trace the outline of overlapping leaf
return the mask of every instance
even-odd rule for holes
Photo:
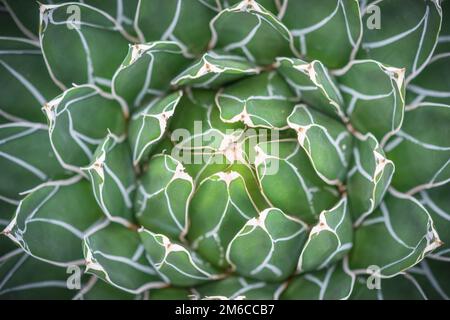
[[[255,279],[272,282],[284,280],[295,270],[295,266],[306,237],[306,225],[300,221],[284,214],[281,210],[274,208],[270,208],[261,212],[258,217],[250,219],[242,228],[231,241],[228,247],[226,254],[227,260],[239,274],[245,276]]]
[[[97,147],[103,140],[106,135],[110,132],[120,137],[124,134],[125,128],[125,121],[124,114],[127,108],[111,95],[94,86],[88,85],[82,85],[67,90],[62,94],[46,104],[43,108],[48,120],[50,141],[54,152],[58,160],[63,167],[72,171],[81,172],[79,167],[88,165],[93,157],[93,153]]]
[[[444,184],[450,180],[450,142],[448,138],[450,135],[450,106],[442,104],[430,103],[423,102],[408,109],[405,113],[405,118],[401,129],[388,143],[385,148],[388,158],[394,162],[396,167],[396,173],[393,178],[392,184],[400,191],[412,193],[427,188]]]
[[[329,0],[321,1],[319,6],[315,1],[301,0],[284,0],[278,16],[290,31],[295,41],[295,45],[299,52],[310,59],[317,59],[321,61],[330,68],[339,68],[345,66],[355,55],[362,37],[362,26],[359,5],[357,0],[344,1],[340,0]]]

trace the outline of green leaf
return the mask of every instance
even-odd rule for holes
[[[245,299],[252,300],[274,300],[278,299],[280,284],[275,284],[267,283],[260,281],[235,276],[231,276],[221,280],[208,283],[197,287],[193,290],[194,292],[195,299],[201,299],[212,300],[216,299],[237,300],[241,300]]]
[[[399,1],[391,0],[383,0],[372,4],[378,6],[379,17],[374,16],[377,12],[370,3],[363,11],[363,37],[360,51],[358,57],[374,59],[383,63],[400,68],[406,68],[407,82],[411,79],[423,69],[430,58],[435,48],[441,27],[442,13],[439,1],[435,0],[418,1],[412,0]],[[380,19],[380,25],[377,29],[373,24],[374,19]]]
[[[97,8],[81,3],[75,5],[79,9],[79,21],[71,16],[72,11],[68,6],[75,6],[71,3],[58,5],[41,5],[40,29],[39,36],[43,54],[52,79],[62,89],[66,89],[74,83],[79,85],[85,83],[101,85],[107,87],[111,85],[110,80],[126,54],[128,46],[128,41],[134,41],[113,18]]]
[[[450,180],[450,142],[448,138],[450,135],[450,105],[423,102],[407,109],[401,130],[386,144],[385,149],[387,156],[395,163],[396,169],[396,173],[393,178],[392,184],[398,190],[412,194],[420,190],[444,184]]]
[[[347,199],[345,196],[338,204],[329,210],[321,212],[318,223],[311,229],[307,240],[302,250],[299,260],[297,269],[301,272],[313,271],[328,266],[334,262],[338,261],[345,256],[352,246],[353,235],[352,222],[347,203]]]
[[[218,49],[222,49],[230,53],[242,55],[252,62],[259,64],[267,65],[273,63],[275,58],[279,56],[290,56],[298,54],[293,45],[292,36],[289,31],[279,20],[263,7],[253,0],[244,0],[232,7],[224,9],[216,16],[212,19],[210,24],[212,33],[212,38],[210,43],[210,47]]]
[[[19,123],[0,124],[0,166],[1,170],[0,177],[0,220],[5,219],[10,219],[14,213],[15,209],[22,197],[19,193],[29,190],[39,184],[49,180],[63,178],[67,176],[66,171],[60,166],[53,153],[50,144],[47,131],[47,127],[41,124],[35,124],[23,122]]]
[[[77,172],[81,172],[80,167],[88,165],[93,157],[93,153],[97,147],[103,140],[109,131],[117,136],[123,136],[125,129],[125,122],[124,111],[126,114],[125,106],[112,96],[97,87],[90,85],[82,85],[67,90],[62,94],[46,104],[43,108],[48,120],[49,126],[49,136],[52,147],[58,160],[63,167],[69,170]]]
[[[343,184],[351,156],[352,148],[352,137],[343,124],[319,112],[312,109],[305,105],[297,105],[287,119],[288,125],[297,132],[298,142],[308,156],[315,171],[326,183],[334,185],[339,185]]]
[[[22,33],[22,34],[32,40],[38,40],[39,17],[37,13],[39,9],[38,3],[31,3],[26,0],[1,0],[2,4],[4,5],[6,10],[13,18],[15,23]]]
[[[289,87],[277,73],[273,72],[267,72],[260,75],[239,81],[219,91],[216,96],[216,103],[220,110],[220,116],[223,121],[227,123],[232,123],[241,122],[250,127],[256,127],[274,129],[280,130],[288,128],[286,119],[293,109],[298,98],[294,96]]]
[[[450,9],[450,2],[448,1],[442,1],[440,4],[442,8],[443,17],[442,22],[441,29],[439,34],[438,43],[434,52],[434,54],[438,54],[448,52],[450,52],[450,21],[449,17]]]
[[[12,220],[3,232],[5,234],[32,256],[46,262],[61,266],[66,266],[83,263],[83,258],[81,244],[84,237],[102,218],[102,213],[93,196],[88,182],[76,176],[66,180],[61,180],[44,183],[33,190],[19,203],[17,210]]]
[[[49,99],[57,95],[59,91],[48,75],[44,61],[38,44],[27,39],[17,38],[0,37],[0,77],[3,81],[0,90],[0,122],[18,121],[45,122],[45,120],[40,109]]]
[[[117,288],[111,285],[94,275],[89,280],[73,298],[73,300],[143,300],[148,293],[147,291],[137,295],[130,294],[130,293]]]
[[[137,219],[141,225],[148,229],[158,233],[162,233],[173,239],[182,239],[186,235],[188,220],[188,207],[194,191],[194,186],[193,179],[185,172],[182,164],[171,156],[160,154],[152,157],[148,163],[148,170],[139,178],[137,193],[135,200],[135,214]]]
[[[191,247],[205,259],[214,265],[220,268],[225,268],[229,266],[225,256],[228,245],[233,238],[249,219],[258,216],[258,209],[255,205],[249,190],[248,183],[241,174],[235,171],[220,172],[203,180],[198,186],[189,208],[190,212],[189,217],[190,226],[188,236]]]
[[[284,58],[277,58],[278,70],[295,93],[299,97],[306,103],[315,108],[331,116],[342,120],[346,120],[343,105],[343,99],[339,90],[334,80],[330,75],[327,70],[321,62],[316,60],[309,63],[303,61],[299,59],[282,57]]]
[[[362,133],[372,133],[382,144],[400,128],[403,119],[405,99],[404,70],[386,66],[374,60],[356,60],[351,62],[345,72],[338,77],[339,87],[343,94],[347,115],[353,128]]]
[[[118,24],[122,25],[125,30],[130,34],[134,36],[137,34],[134,28],[133,22],[139,0],[118,0],[114,1],[94,0],[82,0],[83,3],[90,5],[99,9],[113,17],[117,22]]]
[[[410,83],[407,87],[408,93],[407,97],[413,105],[424,101],[428,102],[441,103],[450,105],[450,49],[449,52],[436,55],[431,59],[424,70],[415,78]]]
[[[309,59],[317,59],[321,61],[329,68],[340,68],[347,64],[355,55],[360,43],[362,35],[362,24],[360,14],[360,9],[357,0],[344,1],[338,0],[322,0],[319,4],[313,1],[305,0],[285,0],[279,14],[279,18],[286,26],[290,31],[293,36],[296,47],[301,54]]]
[[[392,278],[384,279],[380,279],[380,289],[375,288],[371,289],[368,288],[368,283],[373,283],[367,277],[358,275],[353,292],[350,298],[352,300],[427,300],[427,296],[420,285],[415,278],[415,277],[408,273],[402,273]]]
[[[135,179],[131,156],[128,141],[109,133],[108,135],[98,147],[93,156],[93,160],[89,166],[81,169],[88,173],[92,186],[93,193],[96,200],[108,219],[122,224],[128,227],[133,219],[132,202],[135,186]]]
[[[273,282],[285,280],[295,269],[301,250],[306,239],[306,224],[285,214],[281,210],[274,208],[270,208],[261,212],[257,218],[253,218],[248,221],[230,242],[226,253],[226,257],[228,262],[238,274],[254,279]]]
[[[287,289],[282,293],[280,298],[284,300],[341,300],[348,299],[353,290],[355,282],[355,274],[349,269],[346,261],[331,266],[324,270],[307,273],[303,275],[297,276],[288,283]]]
[[[417,264],[430,252],[439,247],[442,243],[434,227],[432,219],[426,209],[414,198],[390,189],[378,209],[355,230],[354,237],[354,245],[350,254],[350,269],[358,269],[363,272],[371,266],[378,266],[380,277],[392,277]]]
[[[141,43],[158,40],[166,41],[167,40],[178,42],[183,48],[195,54],[201,53],[207,49],[209,40],[211,36],[211,32],[208,27],[210,21],[219,10],[216,1],[200,0],[153,0],[151,1],[139,1],[134,22],[135,28]]]
[[[264,195],[271,206],[279,208],[289,215],[297,217],[308,223],[315,223],[321,211],[330,208],[337,201],[339,193],[335,187],[327,185],[315,172],[306,153],[297,142],[297,139],[285,139],[283,140],[272,140],[271,142],[261,143],[256,146],[256,156],[255,165],[259,181]]]
[[[12,15],[8,12],[8,9],[4,6],[4,2],[0,2],[0,24],[1,36],[8,37],[12,37],[21,38],[25,36],[26,36],[21,30],[18,26],[14,20]],[[37,37],[33,37],[35,38],[31,40],[37,42]],[[36,10],[38,10],[37,3],[36,5]]]
[[[377,140],[372,134],[368,134],[361,139],[357,138],[353,148],[353,157],[347,177],[347,190],[349,198],[350,211],[355,224],[358,225],[368,216],[369,216],[382,200],[391,182],[392,177],[396,168],[391,160],[387,159],[383,150],[379,145]]]
[[[445,184],[445,185],[431,189],[421,191],[416,197],[428,211],[434,223],[436,229],[443,243],[443,245],[435,250],[429,256],[434,259],[450,262],[450,196],[449,198],[450,190],[450,183]]]
[[[211,51],[205,54],[170,82],[176,86],[191,86],[201,88],[216,88],[244,77],[257,74],[262,70],[249,62],[244,57]]]
[[[67,284],[67,280],[71,275],[66,272],[66,269],[43,262],[30,256],[21,250],[16,248],[5,255],[0,254],[0,299],[5,300],[61,300],[68,300],[74,297],[78,291],[68,289]],[[0,246],[3,247],[6,241],[11,241],[3,237],[0,240]]]
[[[197,285],[208,281],[220,279],[224,276],[219,274],[214,268],[200,259],[194,252],[179,244],[171,242],[165,235],[157,234],[143,228],[139,229],[139,235],[147,253],[147,258],[155,269],[158,274],[165,282],[170,283],[175,286],[186,287]]]
[[[140,109],[133,115],[129,124],[129,134],[130,144],[132,149],[133,161],[135,165],[141,160],[145,160],[156,145],[163,137],[168,125],[168,121],[173,115],[175,110],[183,94],[182,90],[171,94],[165,97],[155,99],[146,106]]]
[[[428,258],[423,260],[420,264],[408,270],[409,274],[414,277],[414,278],[428,299],[437,300],[437,299],[450,300],[450,279],[448,270],[449,266],[449,261],[436,260],[433,258]]]
[[[126,228],[122,225],[107,221],[99,225],[86,236],[83,243],[83,250],[86,261],[86,272],[93,274],[112,285],[120,289],[131,293],[138,294],[152,288],[158,288],[166,286],[157,274],[155,270],[149,265],[145,255],[145,250],[136,231]]]
[[[184,50],[178,43],[169,41],[158,41],[145,44],[136,44],[129,47],[128,53],[124,60],[112,79],[112,89],[115,94],[122,97],[131,108],[136,108],[147,104],[156,97],[164,94],[170,87],[171,81],[191,61]]]

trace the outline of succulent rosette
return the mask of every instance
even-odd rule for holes
[[[108,299],[449,299],[450,285],[450,1],[389,0],[367,1],[345,0],[126,0],[43,1],[40,5],[23,0],[1,0],[0,9],[0,220],[3,230],[0,240],[0,298]],[[376,27],[376,14],[381,14],[381,25]]]

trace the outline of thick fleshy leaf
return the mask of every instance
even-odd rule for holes
[[[292,36],[286,27],[274,16],[270,12],[260,5],[254,0],[244,0],[230,8],[223,9],[210,23],[212,34],[210,46],[217,49],[222,49],[226,51],[244,56],[250,61],[259,64],[267,65],[273,63],[275,58],[279,56],[292,56],[297,54],[293,45],[293,41]]]
[[[194,293],[194,299],[219,300],[242,300],[246,299],[251,300],[274,300],[278,299],[280,288],[280,284],[272,284],[250,279],[246,279],[242,277],[231,276],[227,278],[215,282],[211,282],[197,287],[193,289]]]
[[[409,80],[421,71],[431,57],[437,42],[438,37],[441,26],[442,14],[442,10],[438,0],[428,0],[424,1],[406,0],[402,1],[390,0],[381,0],[374,3],[379,9],[375,11],[369,3],[363,11],[363,36],[359,58],[369,58],[374,59],[386,64],[400,68],[406,68],[406,74]],[[377,18],[381,24],[378,28],[375,22]],[[378,10],[379,17],[374,16]]]
[[[54,300],[68,300],[72,298],[77,294],[77,290],[72,290],[68,288],[68,279],[71,275],[66,272],[66,268],[55,266],[41,261],[32,257],[21,250],[17,248],[4,255],[0,254],[0,299],[5,300],[27,300],[32,299],[45,300],[49,299]],[[5,241],[12,242],[8,239],[4,238],[0,238],[0,246],[4,246]]]
[[[128,46],[128,42],[133,40],[113,18],[104,12],[94,7],[82,3],[76,4],[79,14],[79,21],[71,16],[72,10],[68,7],[76,5],[74,3],[56,5],[41,5],[40,30],[39,36],[43,54],[49,71],[56,84],[63,89],[70,87],[73,83],[80,85],[85,83],[101,85],[106,87],[110,87],[110,80],[126,54]]]
[[[146,297],[147,292],[141,293],[143,294],[134,295],[128,292],[119,289],[111,285],[97,277],[98,276],[93,275],[87,282],[79,291],[73,298],[73,300],[141,300]]]
[[[257,0],[258,4],[259,4],[269,11],[273,13],[275,16],[277,15],[280,8],[281,8],[281,4],[279,0]],[[219,0],[222,2],[223,8],[227,8],[235,5],[243,1],[241,0]]]
[[[366,273],[368,268],[375,266],[380,277],[392,277],[417,264],[430,252],[439,247],[442,243],[434,227],[432,219],[426,209],[414,198],[390,189],[378,209],[354,231],[354,245],[350,254],[350,269],[358,269],[362,273]]]
[[[93,194],[98,204],[106,215],[108,219],[128,226],[133,219],[132,202],[135,186],[135,179],[128,141],[117,137],[110,133],[108,135],[98,147],[94,154],[92,163],[88,166],[81,169],[88,173],[92,186]]]
[[[0,166],[1,170],[0,177],[0,219],[11,219],[16,207],[22,197],[19,193],[29,190],[39,184],[52,179],[62,178],[68,175],[64,169],[60,166],[53,153],[50,144],[47,131],[47,127],[41,124],[36,124],[21,122],[0,125]]]
[[[209,27],[210,20],[216,15],[220,8],[217,5],[217,1],[205,0],[153,0],[151,1],[139,1],[135,17],[134,25],[139,38],[140,42],[145,42],[159,40],[165,41],[168,40],[177,42],[185,49],[195,54],[201,53],[207,49],[211,34]]]
[[[319,217],[319,221],[311,230],[308,238],[302,250],[299,260],[297,269],[301,272],[313,271],[329,265],[345,256],[352,246],[353,231],[352,226],[352,222],[347,203],[347,198],[343,198],[337,205],[329,210],[323,211]]]
[[[113,77],[112,89],[114,93],[124,98],[130,108],[136,108],[147,104],[154,98],[163,94],[170,88],[171,80],[191,61],[178,43],[169,41],[157,41],[146,44],[140,44],[130,45],[128,53],[121,65]]]
[[[281,295],[280,299],[295,300],[335,300],[339,299],[341,300],[348,299],[353,290],[355,282],[355,274],[348,268],[347,261],[343,261],[343,262],[333,265],[324,270],[307,273],[303,275],[297,276],[290,281],[287,287]]]
[[[443,16],[441,28],[439,35],[438,42],[437,46],[434,52],[434,54],[446,53],[450,52],[450,18],[449,20],[450,14],[450,2],[448,1],[441,1],[442,12]]]
[[[134,28],[134,19],[137,7],[139,0],[118,0],[114,1],[94,0],[81,0],[80,2],[90,5],[99,9],[113,17],[117,22],[118,24],[122,25],[125,30],[131,35],[135,36],[136,32]],[[54,2],[56,0],[51,0]]]
[[[151,151],[162,138],[167,128],[169,119],[173,116],[175,110],[183,94],[182,90],[171,94],[163,98],[158,98],[152,101],[146,106],[139,110],[133,115],[129,124],[129,137],[132,150],[132,157],[135,165],[142,160],[146,160]]]
[[[251,278],[270,282],[281,281],[287,278],[295,269],[301,250],[306,239],[306,225],[300,221],[284,214],[281,210],[274,208],[270,208],[261,212],[257,218],[250,219],[231,241],[226,252],[226,257],[228,262],[238,274]]]
[[[374,60],[356,60],[351,62],[348,69],[342,75],[338,77],[339,87],[343,94],[347,115],[353,128],[364,134],[370,132],[382,143],[400,128],[403,119],[405,99],[404,70],[386,66]]]
[[[80,172],[80,167],[88,165],[93,157],[93,153],[97,147],[103,140],[106,135],[110,132],[120,137],[124,134],[125,128],[124,105],[109,94],[94,86],[88,85],[82,85],[68,90],[48,103],[44,105],[43,110],[47,117],[49,125],[49,136],[52,147],[58,160],[63,167],[71,171]]]
[[[172,84],[176,86],[190,86],[202,88],[216,88],[228,83],[239,79],[243,77],[257,74],[262,70],[246,60],[246,59],[240,56],[211,51],[206,53],[199,59],[180,74],[176,78],[172,80]]]
[[[156,234],[148,230],[142,228],[138,231],[147,254],[147,258],[155,269],[158,274],[165,282],[170,283],[176,286],[186,287],[197,285],[208,281],[220,279],[223,275],[219,274],[216,270],[196,256],[195,252],[190,250],[179,244],[171,242],[168,237],[161,234]]]
[[[0,36],[7,37],[14,37],[21,38],[25,36],[26,36],[20,29],[16,24],[13,18],[4,6],[4,2],[0,2]]]
[[[20,121],[45,122],[45,118],[40,109],[47,101],[58,94],[59,90],[52,81],[47,72],[45,64],[38,44],[29,40],[18,38],[14,38],[0,37],[0,77],[2,80],[2,84],[0,88],[0,122],[11,121]]]
[[[408,270],[409,274],[414,277],[420,287],[428,299],[436,300],[437,299],[450,300],[450,284],[449,261],[444,261],[436,260],[433,258],[423,260],[420,264]]]
[[[83,244],[83,250],[86,261],[86,272],[93,274],[112,285],[122,290],[136,294],[152,288],[158,288],[166,286],[151,266],[147,262],[144,248],[140,241],[137,231],[129,229],[119,224],[112,222],[108,222],[100,225],[89,233],[85,238]]]
[[[39,17],[38,13],[39,7],[38,3],[31,3],[26,0],[2,0],[1,2],[5,7],[6,11],[13,17],[15,23],[22,33],[22,34],[32,40],[38,40],[39,21]]]
[[[347,179],[347,189],[349,200],[350,211],[353,219],[356,225],[360,224],[366,217],[372,213],[382,200],[384,195],[390,184],[395,168],[393,162],[386,158],[383,150],[379,145],[377,140],[370,133],[361,139],[354,139],[355,143],[353,149],[353,157]]]
[[[413,193],[420,190],[444,184],[450,180],[450,141],[448,138],[450,135],[450,105],[430,103],[423,102],[410,108],[405,113],[405,118],[401,130],[386,144],[385,149],[387,156],[396,164],[396,173],[393,178],[392,184],[397,189],[404,192]]]
[[[253,201],[245,179],[237,172],[232,171],[228,172],[220,172],[203,180],[198,187],[189,208],[190,212],[189,219],[190,225],[188,237],[190,241],[192,248],[208,261],[217,267],[224,268],[228,266],[225,255],[228,245],[235,235],[249,219],[258,216],[258,210]]]
[[[11,223],[2,232],[19,245],[29,254],[39,259],[56,265],[65,266],[84,263],[81,244],[84,237],[102,218],[102,213],[93,196],[88,182],[79,176],[73,178],[45,183],[37,187],[20,202]]]
[[[298,144],[297,139],[284,139],[286,140],[273,141],[265,143],[261,143],[256,146],[256,150],[257,154],[255,164],[259,181],[261,185],[263,193],[270,204],[274,207],[279,208],[289,215],[297,217],[308,223],[316,223],[320,212],[331,207],[337,202],[339,193],[335,187],[327,185],[315,172],[307,155],[303,148]]]
[[[432,58],[424,70],[407,86],[408,94],[407,96],[411,104],[416,104],[425,101],[427,102],[442,103],[450,105],[450,49],[449,52],[436,55]]]
[[[427,296],[418,282],[410,273],[402,273],[392,278],[384,279],[380,279],[380,287],[378,290],[376,287],[372,288],[374,280],[364,276],[358,276],[355,285],[353,292],[350,298],[352,300],[426,300]]]
[[[294,96],[289,87],[280,76],[275,72],[267,72],[260,75],[239,81],[219,91],[216,96],[216,103],[220,110],[220,116],[223,121],[229,123],[241,122],[250,127],[259,127],[273,129],[287,129],[288,127],[286,119],[292,111],[298,98]]]
[[[358,0],[343,1],[341,0],[322,0],[319,4],[313,1],[305,0],[284,0],[280,11],[279,17],[293,35],[296,47],[301,54],[309,59],[317,59],[321,61],[329,68],[340,68],[347,64],[355,55],[361,40],[362,32],[362,25]]]
[[[450,190],[450,183],[445,184],[445,185],[431,189],[421,191],[416,197],[427,209],[434,223],[436,229],[443,243],[443,245],[435,250],[429,256],[434,259],[445,261],[450,263]]]
[[[159,154],[152,157],[148,163],[148,170],[140,177],[135,202],[136,218],[142,226],[157,233],[162,233],[173,239],[183,238],[187,232],[188,216],[188,207],[194,191],[193,179],[184,171],[184,167],[180,162],[168,155]]]
[[[352,151],[352,137],[343,124],[319,112],[312,109],[305,105],[297,105],[287,120],[289,127],[293,129],[297,132],[298,142],[308,156],[314,169],[321,179],[329,184],[336,185],[341,185],[345,178]]]
[[[342,119],[346,119],[343,106],[343,99],[339,90],[334,80],[320,61],[315,60],[310,63],[305,62],[299,59],[282,57],[284,58],[277,58],[278,66],[278,70],[298,97],[311,106],[331,116]]]

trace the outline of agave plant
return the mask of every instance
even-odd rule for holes
[[[449,298],[450,287],[450,1],[428,0],[318,0],[108,0],[53,1],[1,0],[0,13],[0,223],[4,229],[0,241],[0,298],[97,299],[393,299]]]

